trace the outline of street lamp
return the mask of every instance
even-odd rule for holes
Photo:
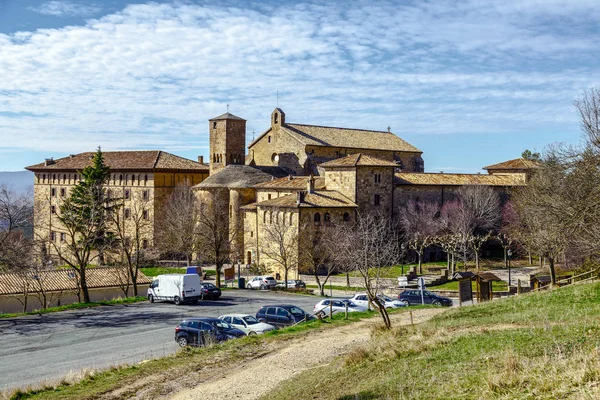
[[[511,279],[511,266],[510,262],[511,262],[512,251],[510,248],[507,252],[508,260],[508,288],[510,293]]]

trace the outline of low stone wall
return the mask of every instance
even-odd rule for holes
[[[24,311],[23,307],[24,299],[24,295],[0,295],[0,314],[7,313],[19,313]],[[77,294],[72,292],[49,292],[46,296],[48,307],[52,307],[71,304],[79,302]],[[123,291],[119,288],[104,288],[100,289],[89,289],[90,299],[93,302],[111,300],[125,297]],[[40,294],[29,294],[27,301],[27,312],[43,309],[41,303],[43,301]],[[147,284],[138,285],[138,291],[139,295],[145,296],[149,285]],[[133,291],[131,288],[128,293],[127,297],[133,297]]]

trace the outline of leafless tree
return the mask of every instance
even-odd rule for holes
[[[199,252],[200,243],[199,238],[199,231],[200,209],[196,198],[192,190],[187,184],[183,184],[176,187],[173,191],[166,199],[156,216],[156,233],[155,244],[162,252],[169,253],[173,253],[185,256],[188,267],[194,254]]]
[[[388,313],[377,296],[384,268],[398,263],[400,256],[400,251],[395,230],[391,221],[387,218],[377,215],[359,215],[353,228],[340,240],[342,248],[341,254],[345,263],[352,266],[362,277],[369,301],[375,306],[382,318],[386,328],[391,328],[391,322]]]
[[[2,184],[0,187],[0,270],[7,270],[20,269],[23,265],[25,260],[29,261],[32,244],[30,229],[31,231],[33,216],[33,206],[31,198],[31,194],[19,194]]]
[[[580,125],[588,143],[598,149],[600,149],[600,87],[593,87],[583,93],[579,98],[574,101],[574,104],[580,116]]]
[[[229,210],[229,199],[228,192],[218,190],[205,193],[202,200],[197,206],[195,212],[197,224],[195,230],[197,238],[198,249],[197,250],[200,257],[204,260],[214,264],[216,269],[216,284],[219,288],[221,284],[220,276],[224,266],[238,254],[232,254],[235,250],[238,236],[242,231],[241,220],[231,220]]]
[[[287,281],[289,276],[289,272],[297,268],[299,260],[299,227],[286,221],[284,210],[278,209],[273,209],[271,213],[270,223],[265,224],[263,245],[261,252],[266,258],[270,260],[284,272],[284,277],[285,287],[287,290]]]
[[[130,284],[133,289],[133,295],[138,296],[137,279],[141,263],[149,245],[149,238],[152,234],[152,228],[150,211],[151,205],[147,199],[146,201],[141,193],[136,193],[131,204],[131,208],[126,208],[121,199],[115,199],[115,208],[108,213],[108,216],[118,240],[114,243],[113,251],[119,252],[126,266],[125,270],[126,274],[125,297],[128,293]],[[119,279],[124,278],[119,275]]]
[[[340,256],[338,246],[338,238],[345,234],[347,227],[340,225],[328,225],[317,227],[310,223],[302,225],[300,230],[298,252],[299,250],[299,271],[313,275],[318,286],[320,295],[324,296],[325,285],[333,273],[339,271],[339,264]]]
[[[440,229],[440,225],[438,219],[439,207],[437,203],[429,202],[418,202],[411,199],[406,206],[400,209],[398,221],[403,234],[403,237],[409,248],[415,251],[418,257],[418,264],[419,274],[423,273],[422,267],[424,251],[428,247],[435,243],[435,239]]]

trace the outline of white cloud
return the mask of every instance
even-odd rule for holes
[[[98,13],[103,8],[93,5],[86,5],[75,3],[69,1],[53,0],[41,4],[37,7],[29,7],[28,9],[35,12],[46,15],[50,15],[60,17],[87,17]]]
[[[578,128],[570,102],[581,90],[593,84],[600,70],[595,49],[600,35],[592,29],[583,36],[577,27],[574,34],[560,24],[564,20],[584,25],[597,14],[594,3],[551,2],[548,7],[532,1],[515,8],[499,1],[486,4],[474,0],[458,4],[453,1],[399,5],[395,2],[378,2],[376,7],[365,1],[346,6],[333,3],[304,3],[289,7],[264,7],[253,9],[232,6],[152,3],[132,5],[117,13],[86,21],[85,25],[0,36],[0,109],[14,114],[0,117],[2,139],[20,149],[73,152],[91,150],[99,144],[106,149],[128,148],[201,149],[207,147],[207,119],[224,112],[226,102],[231,104],[231,112],[248,119],[248,131],[262,132],[276,103],[276,90],[280,93],[280,105],[288,114],[288,121],[382,129],[390,125],[395,133],[486,133],[521,132]],[[64,15],[71,11],[62,1]]]

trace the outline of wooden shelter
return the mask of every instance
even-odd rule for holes
[[[500,278],[491,272],[478,272],[480,273],[474,274],[473,278],[477,283],[477,298],[478,302],[487,301],[493,299],[493,281],[502,281]]]

